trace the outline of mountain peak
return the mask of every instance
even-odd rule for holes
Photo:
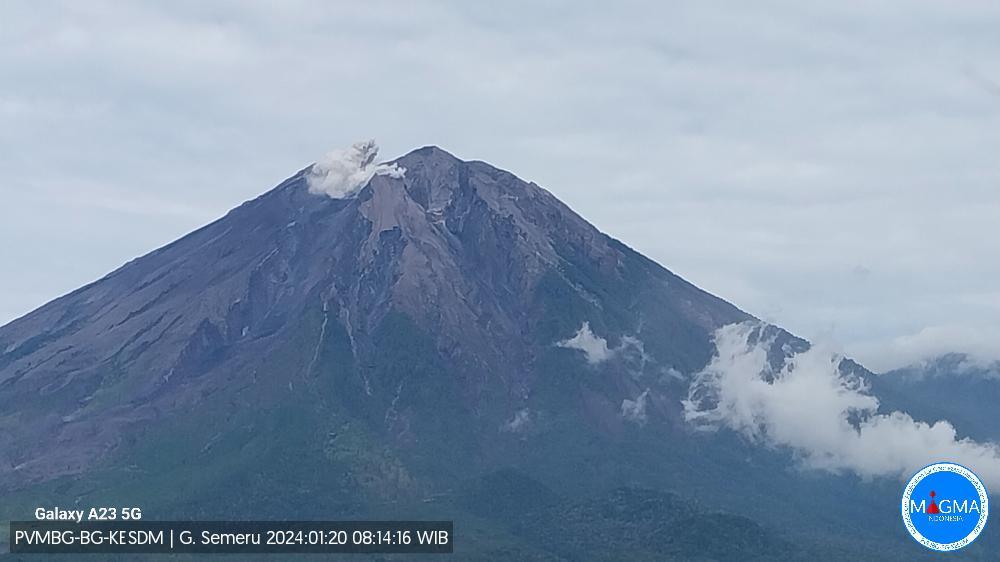
[[[451,153],[436,145],[427,145],[414,149],[394,161],[396,162],[421,160],[422,161],[433,160],[442,161],[461,162],[461,160]]]
[[[311,168],[212,223],[0,329],[0,410],[47,417],[51,422],[0,439],[18,453],[12,468],[0,465],[0,479],[50,478],[83,470],[124,440],[133,428],[195,408],[208,396],[229,397],[225,409],[252,401],[256,408],[282,401],[284,393],[307,384],[337,389],[329,398],[372,427],[402,441],[441,434],[485,444],[518,418],[517,431],[525,431],[538,413],[583,407],[579,414],[599,424],[622,425],[622,401],[648,403],[650,420],[679,416],[664,372],[692,373],[712,356],[711,332],[721,325],[749,318],[743,311],[702,291],[602,233],[545,190],[483,162],[466,162],[433,145],[417,149],[392,162],[376,163],[377,145],[370,141],[328,154]],[[585,327],[607,351],[596,367],[560,344]],[[606,371],[599,384],[578,374],[598,368]],[[64,448],[45,447],[53,441],[67,442]]]

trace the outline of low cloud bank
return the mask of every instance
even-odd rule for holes
[[[864,478],[887,476],[905,479],[924,466],[939,461],[953,461],[967,466],[990,485],[1000,486],[1000,450],[996,445],[958,438],[953,426],[945,420],[930,424],[915,420],[904,412],[877,414],[879,403],[860,380],[842,375],[839,369],[842,357],[819,347],[794,355],[776,369],[769,364],[767,353],[773,341],[757,341],[754,334],[761,324],[743,323],[722,327],[715,332],[716,355],[706,367],[694,376],[684,408],[687,421],[703,429],[730,428],[766,446],[791,448],[805,467],[838,473],[850,471]]]
[[[987,368],[1000,360],[1000,331],[984,326],[942,325],[927,327],[914,334],[899,336],[886,341],[880,341],[856,345],[851,348],[852,352],[865,359],[865,365],[881,373],[894,369],[920,365],[948,354],[958,353],[966,355],[970,367]]]
[[[395,178],[403,178],[406,170],[395,164],[375,164],[379,148],[373,139],[355,143],[349,148],[332,150],[312,166],[306,176],[309,192],[316,194],[324,194],[332,198],[339,199],[353,196],[376,175],[385,175]]]

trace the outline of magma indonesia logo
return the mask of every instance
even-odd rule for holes
[[[988,494],[980,479],[969,469],[953,463],[937,463],[924,468],[912,477],[905,487],[902,499],[902,516],[904,524],[912,537],[927,548],[939,551],[952,551],[965,547],[978,537],[985,526],[988,516]]]

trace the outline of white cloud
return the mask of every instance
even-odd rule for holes
[[[743,323],[723,327],[715,332],[716,355],[705,369],[696,374],[684,406],[687,420],[699,427],[710,429],[725,427],[742,433],[752,440],[793,450],[805,467],[836,472],[851,471],[865,478],[884,476],[905,478],[923,466],[941,460],[955,461],[967,466],[992,485],[1000,485],[1000,450],[996,445],[958,438],[953,426],[948,421],[937,421],[930,424],[915,420],[903,411],[877,415],[878,401],[859,380],[843,376],[838,369],[842,358],[818,346],[794,356],[775,370],[768,364],[767,352],[772,342],[756,342],[753,336],[758,323]]]
[[[578,350],[583,352],[588,363],[595,365],[617,357],[626,362],[633,374],[637,376],[643,373],[647,365],[654,361],[645,351],[644,344],[638,337],[628,335],[622,336],[620,344],[613,348],[609,347],[606,339],[593,333],[588,322],[584,321],[578,331],[573,337],[558,342],[554,345],[559,347]]]
[[[585,355],[589,364],[598,364],[609,359],[615,353],[607,346],[607,340],[594,334],[591,330],[588,322],[583,322],[582,326],[572,338],[558,342],[556,345],[560,347],[582,351]]]
[[[621,413],[624,419],[644,426],[647,421],[647,414],[646,410],[648,401],[649,389],[643,392],[634,400],[625,399],[622,403],[621,408]]]
[[[970,365],[983,367],[1000,359],[1000,329],[992,329],[987,326],[974,327],[967,325],[941,325],[927,327],[913,334],[899,336],[883,341],[877,341],[856,345],[852,351],[856,351],[866,358],[866,366],[879,372],[884,372],[895,368],[920,364],[948,353],[960,353],[968,355]]]
[[[332,150],[312,166],[307,174],[307,182],[311,193],[324,194],[337,199],[351,197],[367,184],[370,179],[376,175],[384,175],[395,178],[402,178],[405,173],[404,169],[395,164],[377,164],[375,160],[380,150],[374,140],[356,142],[349,148]]]

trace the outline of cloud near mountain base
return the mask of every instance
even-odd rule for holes
[[[762,326],[758,323],[741,323],[722,327],[715,332],[716,354],[707,366],[694,376],[684,406],[686,419],[701,429],[727,428],[740,432],[752,440],[773,447],[791,448],[805,467],[838,473],[850,471],[864,478],[886,476],[905,479],[926,465],[941,461],[957,462],[973,470],[989,485],[1000,486],[1000,449],[994,444],[958,438],[954,427],[946,420],[929,423],[915,420],[905,412],[878,413],[879,402],[861,380],[840,372],[841,357],[818,346],[793,356],[776,368],[768,362],[768,351],[774,342],[755,339]]]

